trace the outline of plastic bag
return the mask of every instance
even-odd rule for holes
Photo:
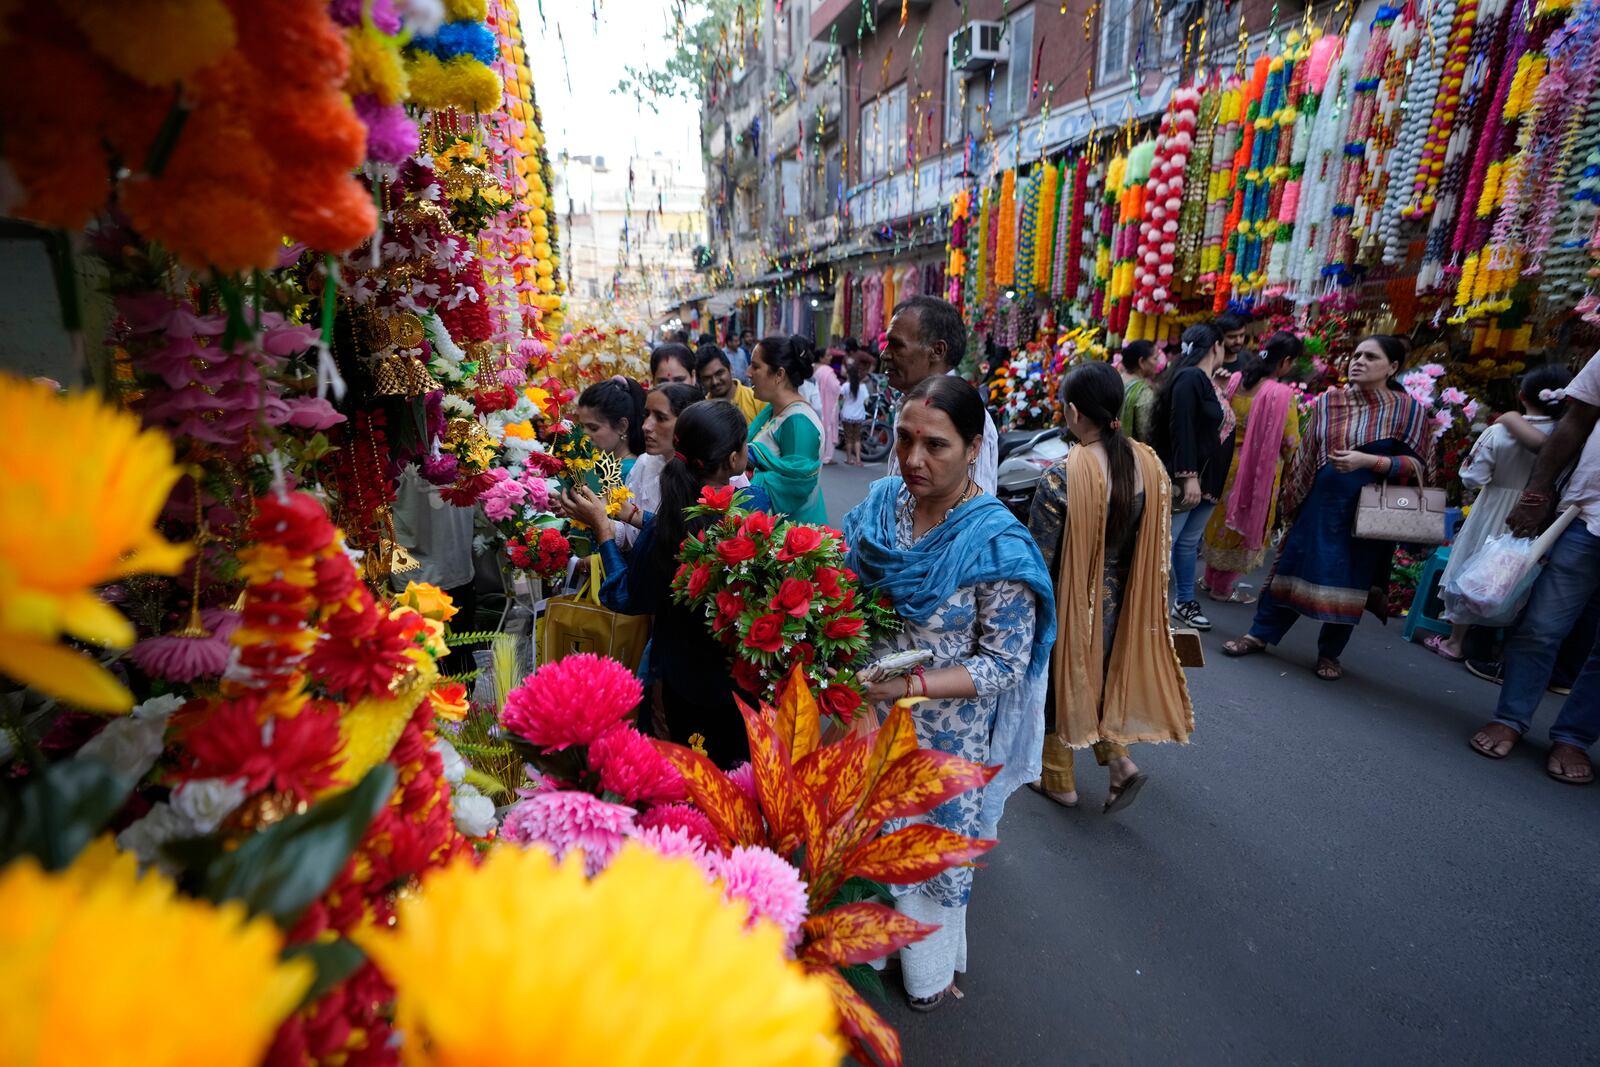
[[[1496,626],[1506,625],[1513,621],[1525,603],[1538,570],[1537,542],[1532,539],[1516,537],[1508,532],[1492,536],[1453,576],[1440,593],[1451,622]]]

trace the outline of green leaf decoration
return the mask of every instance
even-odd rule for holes
[[[235,850],[215,858],[205,875],[203,894],[213,901],[243,900],[251,914],[268,914],[285,928],[292,926],[302,911],[327,889],[391,794],[395,779],[394,768],[382,763],[370,771],[354,788],[332,797],[302,813],[292,815],[249,837]]]
[[[286,946],[282,953],[282,959],[307,958],[312,962],[316,970],[314,981],[302,999],[299,1007],[304,1007],[314,1002],[356,971],[366,960],[365,954],[351,941],[340,938],[331,941],[307,943]]]
[[[96,837],[127,800],[135,784],[99,761],[72,759],[50,765],[24,783],[0,795],[0,862],[7,863],[24,855],[36,857],[47,870],[58,870],[70,864],[88,843]]]

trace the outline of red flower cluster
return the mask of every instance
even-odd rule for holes
[[[733,652],[732,677],[738,686],[754,697],[770,700],[790,663],[802,662],[819,690],[819,700],[830,713],[847,718],[863,701],[849,668],[864,653],[874,635],[894,625],[893,612],[873,598],[857,596],[857,576],[844,566],[843,535],[826,527],[775,522],[770,515],[742,511],[732,487],[706,487],[692,513],[717,517],[702,535],[685,540],[673,586],[675,598],[705,611],[713,631]]]
[[[531,528],[518,532],[507,539],[506,555],[514,566],[539,578],[555,578],[564,573],[571,555],[571,546],[567,538],[554,528],[545,528],[537,531]]]

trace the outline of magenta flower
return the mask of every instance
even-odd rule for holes
[[[747,796],[753,800],[757,798],[753,767],[749,761],[745,761],[737,766],[727,773],[727,777]]]
[[[643,694],[638,679],[624,666],[613,659],[581,653],[544,665],[509,694],[500,718],[503,726],[538,746],[557,751],[573,744],[590,745],[636,710]]]
[[[708,882],[715,878],[712,866],[714,862],[703,841],[686,830],[678,827],[655,826],[639,830],[635,840],[666,858],[684,857],[690,859],[705,872]]]
[[[287,425],[298,428],[316,431],[323,430],[346,420],[346,416],[336,411],[327,399],[313,396],[290,398],[282,402],[289,410]]]
[[[581,791],[540,792],[511,806],[500,832],[504,839],[520,844],[545,846],[560,860],[574,849],[584,853],[587,874],[592,877],[607,866],[625,840],[636,833],[632,808],[606,802]]]
[[[589,768],[598,772],[602,788],[629,803],[661,804],[685,800],[686,790],[682,777],[672,764],[641,734],[631,726],[623,724],[612,729],[588,747]]]
[[[637,825],[642,829],[680,829],[699,840],[709,850],[720,852],[722,847],[720,837],[707,817],[697,809],[685,803],[678,803],[648,809],[637,817]]]

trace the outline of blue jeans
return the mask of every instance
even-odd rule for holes
[[[1179,605],[1195,600],[1195,579],[1198,562],[1198,551],[1201,538],[1210,517],[1217,504],[1203,500],[1199,505],[1189,511],[1173,514],[1172,521],[1171,582],[1174,602]]]
[[[1505,645],[1505,670],[1495,720],[1525,734],[1549,682],[1561,645],[1590,606],[1600,607],[1600,541],[1579,520],[1571,525],[1554,545],[1545,568],[1533,587],[1527,606]],[[1600,659],[1592,651],[1548,735],[1553,742],[1571,744],[1585,750],[1600,737]]]

